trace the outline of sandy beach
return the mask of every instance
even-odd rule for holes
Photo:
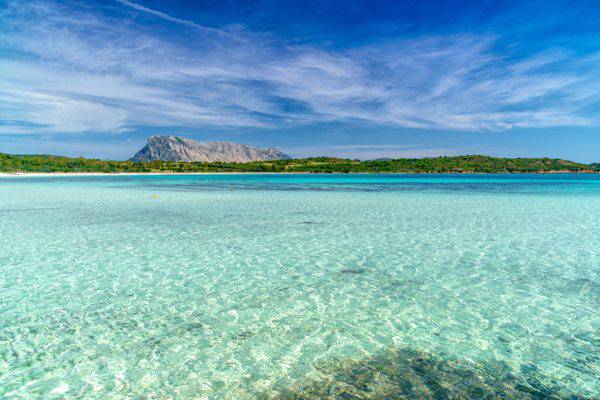
[[[93,172],[74,172],[70,173],[58,172],[46,172],[42,173],[38,172],[33,172],[31,173],[0,173],[0,178],[11,177],[19,178],[26,177],[64,177],[87,176],[134,176],[173,175],[245,175],[282,174],[282,173],[264,172],[130,172],[111,173]],[[294,172],[288,172],[283,174],[298,174]]]

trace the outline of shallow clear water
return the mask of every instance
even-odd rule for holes
[[[192,176],[0,177],[0,398],[162,398],[183,399],[326,398],[395,398],[393,393],[429,393],[435,399],[477,384],[514,392],[517,399],[526,395],[599,398],[600,390],[600,175],[196,175]]]

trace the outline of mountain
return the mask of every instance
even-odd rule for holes
[[[139,152],[135,154],[131,161],[136,162],[143,162],[159,160],[164,161],[203,162],[241,162],[264,161],[289,159],[289,156],[277,149],[273,148],[262,148],[229,142],[199,142],[182,137],[172,136],[163,136],[157,135],[148,138],[147,144]]]

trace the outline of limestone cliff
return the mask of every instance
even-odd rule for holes
[[[167,161],[202,162],[239,162],[262,161],[285,159],[290,158],[285,154],[276,148],[262,148],[229,142],[199,142],[182,137],[157,135],[149,138],[145,147],[140,150],[131,160],[135,162],[141,162],[157,160]]]

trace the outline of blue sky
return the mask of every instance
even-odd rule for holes
[[[294,156],[327,155],[362,158],[479,154],[503,156],[552,156],[587,162],[600,161],[600,5],[595,1],[295,1],[208,1],[106,0],[100,1],[0,0],[0,151],[18,153],[46,153],[120,159],[129,158],[152,134],[176,134],[200,140],[226,140],[279,147]]]

